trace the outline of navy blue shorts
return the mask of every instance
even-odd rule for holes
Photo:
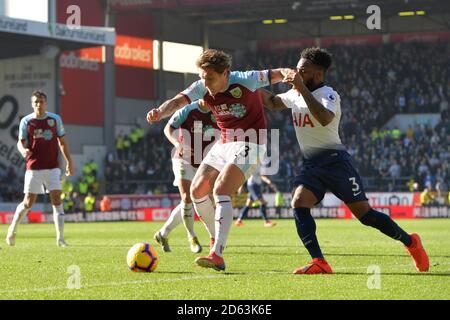
[[[255,201],[262,198],[261,187],[259,184],[250,184],[252,185],[247,185],[247,188],[249,192],[250,199],[253,201]]]
[[[332,150],[321,154],[311,159],[305,160],[299,174],[294,179],[294,189],[301,185],[314,193],[320,203],[327,190],[329,190],[346,204],[361,201],[368,200],[365,193],[361,178],[352,163],[350,155],[345,151],[336,151]]]

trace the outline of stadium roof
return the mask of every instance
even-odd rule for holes
[[[141,0],[137,1],[129,0],[109,0],[118,10],[129,9],[137,9],[141,10],[147,8],[153,10],[164,10],[165,12],[178,14],[185,17],[189,17],[208,24],[260,23],[261,20],[278,18],[293,21],[328,18],[329,16],[350,14],[357,15],[367,15],[366,10],[369,5],[377,4],[381,8],[383,16],[396,16],[400,11],[421,10],[436,14],[446,13],[450,12],[450,0],[377,0],[376,4],[373,0],[163,0]]]
[[[115,45],[115,29],[109,28],[81,27],[76,29],[72,29],[63,24],[37,22],[28,20],[16,19],[4,16],[0,16],[0,41],[3,45],[4,50],[0,50],[0,59],[24,56],[38,54],[43,54],[56,55],[57,51],[73,50],[90,47],[104,45]]]

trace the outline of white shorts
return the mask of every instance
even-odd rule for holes
[[[206,164],[214,168],[220,172],[228,164],[235,164],[243,173],[246,180],[251,176],[262,160],[266,152],[266,145],[262,144],[258,144],[241,141],[235,141],[237,142],[220,143],[216,143],[211,149],[203,161]]]
[[[178,186],[181,179],[185,180],[192,181],[194,177],[197,170],[198,169],[194,167],[190,164],[184,160],[182,159],[174,158],[176,159],[172,159],[172,167],[174,175],[175,176],[173,184],[174,186]]]
[[[24,193],[43,194],[47,191],[58,190],[62,190],[61,179],[61,171],[58,167],[53,169],[35,170],[27,170],[25,174],[24,185]]]

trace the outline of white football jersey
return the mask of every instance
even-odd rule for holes
[[[326,150],[346,150],[339,137],[339,124],[341,116],[340,98],[339,94],[330,87],[323,86],[313,91],[312,94],[324,107],[333,112],[335,116],[331,122],[326,126],[322,126],[314,117],[311,113],[303,97],[296,90],[292,89],[283,94],[279,95],[285,105],[292,110],[293,123],[300,148],[303,155],[306,159],[310,159],[316,154]]]

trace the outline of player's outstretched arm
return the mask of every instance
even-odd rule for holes
[[[275,84],[283,80],[289,73],[293,71],[292,69],[286,68],[279,68],[277,69],[271,69],[270,72],[270,80],[271,84]]]
[[[65,140],[64,136],[60,137],[58,137],[58,141],[61,152],[66,162],[66,173],[65,171],[66,176],[72,176],[74,172],[73,168],[73,164],[70,153],[68,144]]]
[[[260,89],[261,99],[262,97],[263,104],[267,109],[274,110],[280,110],[287,109],[286,105],[285,105],[280,97],[271,93],[270,91],[264,89]]]
[[[159,107],[151,110],[147,113],[147,121],[150,125],[152,123],[168,117],[172,115],[173,113],[189,103],[186,97],[180,94],[173,98],[166,101]]]

